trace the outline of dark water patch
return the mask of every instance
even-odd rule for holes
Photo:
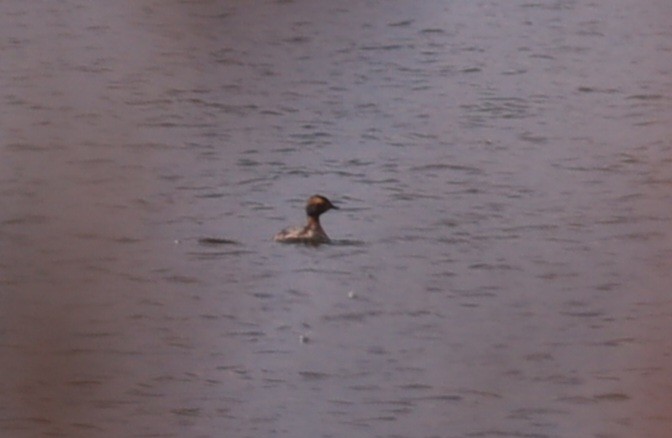
[[[549,139],[547,137],[540,135],[535,135],[531,133],[527,132],[520,134],[519,138],[524,141],[530,143],[539,145],[548,143]]]
[[[348,167],[366,167],[376,163],[375,162],[370,160],[366,160],[354,158],[355,159],[349,159],[341,163],[342,162],[336,162],[336,165],[337,164]]]
[[[435,401],[446,402],[444,401],[453,402],[462,401],[463,397],[459,395],[446,394],[444,395],[434,395],[418,397],[411,397],[410,400],[414,402]]]
[[[332,242],[323,242],[301,241],[282,241],[273,243],[283,247],[292,248],[306,248],[323,249],[327,247],[332,245]],[[296,272],[321,272],[317,269],[313,268],[306,268],[300,269]]]
[[[359,322],[363,322],[368,319],[374,317],[380,316],[383,313],[380,311],[375,311],[371,311],[349,312],[334,314],[329,314],[322,317],[323,320],[328,322],[337,321]]]
[[[598,346],[617,347],[621,347],[624,345],[628,345],[636,343],[638,341],[634,338],[628,337],[627,338],[623,338],[611,339],[598,343],[594,344]]]
[[[489,298],[496,297],[501,290],[501,287],[491,286],[489,287],[481,287],[470,289],[454,289],[454,293],[461,297],[476,298]]]
[[[522,69],[514,69],[503,71],[501,74],[504,76],[512,76],[519,75],[527,73],[528,69],[524,69],[520,68]]]
[[[603,401],[608,402],[622,402],[630,400],[632,398],[628,395],[623,393],[618,393],[608,393],[598,394],[592,397],[593,399],[599,402]]]
[[[295,146],[282,146],[284,147],[279,147],[272,150],[271,152],[275,153],[276,154],[283,155],[290,154],[299,150],[299,148]],[[284,164],[284,159],[283,162]]]
[[[16,142],[14,143],[9,143],[4,146],[7,150],[19,152],[42,152],[47,151],[53,149],[53,148],[47,145],[39,145],[31,143],[20,143]]]
[[[635,220],[629,216],[614,216],[610,217],[596,221],[596,224],[605,225],[622,225],[635,223],[639,222],[639,219]]]
[[[644,231],[640,232],[633,232],[625,234],[615,235],[610,238],[621,240],[630,240],[643,242],[650,241],[658,241],[666,238],[667,234],[663,232],[653,231],[648,232]]]
[[[643,182],[648,185],[657,185],[672,186],[672,178],[658,178],[651,176],[647,177]]]
[[[385,349],[384,347],[378,346],[372,346],[366,349],[367,354],[369,354],[378,356],[382,356],[390,354],[389,350]]]
[[[284,166],[286,167],[281,168],[276,171],[274,171],[274,175],[283,176],[297,176],[307,178],[317,175],[321,175],[321,171],[316,170],[312,170],[308,168],[304,167],[290,167]]]
[[[589,93],[608,94],[612,94],[619,93],[619,89],[609,88],[603,88],[588,86],[580,86],[576,89],[581,93]]]
[[[402,188],[390,188],[389,191],[395,191],[389,197],[394,201],[411,201],[428,200],[441,201],[445,200],[445,197],[441,195],[437,195],[426,193],[414,193],[404,192]]]
[[[291,350],[273,348],[271,349],[263,349],[254,351],[255,354],[264,355],[271,355],[275,356],[280,355],[291,355],[295,353],[295,351]],[[284,382],[284,379],[264,378],[264,382],[277,383]]]
[[[216,314],[202,314],[198,316],[202,319],[209,320],[215,320],[222,319],[222,315]],[[230,317],[227,315],[223,315],[228,317]]]
[[[660,118],[650,118],[650,119],[637,122],[633,122],[633,126],[640,127],[644,127],[658,125],[667,123],[667,121],[659,119]],[[635,115],[638,116],[640,115]]]
[[[90,423],[74,422],[69,424],[76,429],[86,431],[91,431],[95,430],[100,431],[106,430],[98,425]]]
[[[395,236],[385,239],[384,242],[389,242],[394,243],[401,242],[410,243],[426,241],[431,241],[432,239],[431,237],[426,235],[424,232],[420,234],[406,234],[399,236]],[[412,256],[421,258],[425,256],[419,254]]]
[[[162,120],[149,120],[138,124],[139,126],[149,128],[164,128],[179,129],[177,128],[186,129],[201,129],[212,128],[216,126],[211,123],[193,123],[170,121],[166,121]]]
[[[552,354],[548,353],[533,353],[525,356],[524,358],[526,361],[537,362],[545,362],[554,360],[554,358]]]
[[[441,28],[425,28],[420,31],[421,34],[445,34],[445,30]]]
[[[305,380],[310,381],[322,381],[330,378],[334,376],[332,375],[327,373],[312,371],[299,371],[299,375]]]
[[[96,350],[91,348],[77,348],[76,347],[72,348],[58,349],[53,350],[53,354],[57,356],[65,357],[80,356],[89,356],[95,354]]]
[[[440,170],[462,172],[472,175],[482,174],[482,170],[478,168],[471,166],[455,164],[443,163],[432,163],[418,166],[413,166],[408,170],[422,172],[442,171]]]
[[[233,331],[224,332],[224,336],[242,337],[251,338],[259,338],[267,336],[263,331],[251,330],[235,330]]]
[[[362,247],[367,245],[367,242],[362,240],[346,239],[332,239],[330,243],[330,244],[334,246],[349,247]]]
[[[281,40],[285,43],[294,44],[306,44],[311,42],[312,38],[309,37],[304,35],[297,35],[292,37]]]
[[[562,311],[564,312],[559,312],[563,315],[579,318],[595,318],[602,317],[605,315],[603,311]]]
[[[388,23],[388,26],[393,27],[406,27],[411,25],[412,23],[413,25],[414,20],[410,19],[406,20],[398,21],[396,22]]]
[[[252,167],[261,165],[262,163],[259,162],[255,160],[248,158],[242,158],[237,161],[237,165],[243,167]]]
[[[425,391],[430,390],[434,387],[433,386],[420,383],[411,383],[409,384],[398,385],[400,389],[414,391]]]
[[[252,295],[255,297],[261,299],[270,299],[274,297],[275,297],[275,295],[271,293],[263,292],[257,292]]]
[[[381,388],[379,385],[375,384],[358,384],[354,385],[350,385],[348,388],[355,391],[370,392],[374,392],[380,390]]]
[[[469,269],[480,270],[490,271],[497,270],[521,270],[521,268],[505,263],[477,263],[469,265]]]
[[[98,339],[114,337],[119,335],[119,333],[109,332],[87,332],[85,333],[81,333],[76,336],[82,338]]]
[[[366,178],[362,178],[362,179],[358,181],[364,184],[381,185],[395,185],[399,183],[400,181],[396,178],[384,178],[376,179]]]
[[[284,115],[284,113],[277,110],[265,109],[259,112],[260,115],[280,116]]]
[[[431,275],[432,278],[440,279],[445,280],[445,279],[458,276],[458,273],[453,270],[442,270]],[[425,287],[426,291],[433,293],[446,293],[449,289],[446,287],[440,287],[431,285]],[[452,259],[444,259],[440,262],[447,263],[452,263],[456,260]]]
[[[506,238],[515,239],[523,238],[524,235],[529,237],[529,233],[540,232],[545,233],[555,231],[559,228],[553,225],[522,225],[520,226],[510,227],[506,228],[502,228],[501,231]]]
[[[635,95],[626,96],[628,97],[626,99],[630,100],[647,101],[653,101],[660,100],[665,98],[665,96],[661,94],[637,94]]]
[[[481,98],[477,104],[462,104],[460,106],[465,112],[468,119],[477,124],[483,124],[489,120],[504,119],[523,119],[527,118],[531,115],[529,102],[524,99],[515,97],[492,97]]]
[[[309,294],[303,291],[297,289],[291,288],[286,292],[290,295],[296,297],[301,297],[301,298],[310,296],[309,295]]]
[[[621,167],[619,163],[615,163],[603,165],[594,165],[590,166],[576,165],[563,164],[557,163],[553,163],[552,166],[558,168],[566,170],[575,172],[598,173],[602,173],[617,172],[621,170]]]
[[[618,283],[610,282],[608,283],[603,283],[595,286],[595,289],[599,291],[606,291],[604,292],[612,291],[619,287],[621,285]]]
[[[299,143],[305,146],[314,145],[323,145],[332,143],[329,139],[334,136],[330,133],[321,131],[314,132],[304,133],[291,134],[290,138]]]
[[[325,175],[332,175],[340,177],[355,178],[361,178],[365,177],[365,173],[358,173],[350,171],[344,170],[330,170],[322,173]]]
[[[172,283],[189,284],[196,284],[201,283],[201,279],[192,276],[182,275],[178,275],[177,274],[173,275],[165,276],[164,279],[165,280]]]
[[[513,410],[510,414],[510,418],[519,419],[532,420],[536,418],[536,417],[552,415],[565,414],[566,412],[560,409],[534,408],[522,408]]]
[[[195,198],[200,199],[217,199],[222,198],[228,196],[228,194],[226,193],[221,192],[217,193],[218,192],[213,192],[211,193],[199,194],[195,195]]]
[[[220,251],[196,252],[188,252],[187,254],[197,260],[215,260],[220,259],[226,257],[235,257],[247,255],[254,252],[250,250],[236,249],[238,250]]]
[[[20,216],[4,220],[1,224],[12,226],[16,225],[20,226],[27,225],[42,225],[48,223],[50,219],[46,216],[42,215],[37,215],[30,214],[26,215]]]
[[[207,246],[232,245],[239,245],[240,243],[234,240],[223,238],[208,237],[204,238],[199,238],[198,241],[199,244]]]
[[[553,438],[553,435],[516,430],[508,429],[489,429],[482,431],[469,433],[467,436],[469,437],[482,438],[493,438],[497,437],[512,438]]]
[[[69,386],[71,386],[81,388],[92,388],[97,387],[103,384],[104,382],[97,380],[72,380],[65,383]]]
[[[212,190],[212,187],[211,187],[207,185],[188,185],[184,184],[186,185],[181,185],[175,186],[175,190],[184,191],[196,192],[199,191],[207,191]]]
[[[406,46],[398,44],[390,44],[386,45],[373,45],[361,46],[359,49],[363,51],[394,51],[402,49],[406,47],[412,47],[410,46]]]
[[[491,391],[478,390],[474,389],[463,389],[458,392],[467,396],[471,396],[482,399],[502,399],[503,395],[499,393]]]
[[[251,178],[247,179],[242,179],[235,184],[239,185],[256,185],[261,186],[270,184],[274,181],[278,180],[282,176],[278,173],[266,175]]]
[[[193,417],[197,417],[201,416],[201,409],[199,408],[176,408],[169,411],[173,414],[179,416]]]

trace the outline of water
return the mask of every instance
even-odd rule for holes
[[[0,325],[0,429],[2,437],[221,437],[667,437],[671,428],[672,233],[672,56],[671,4],[663,0],[609,2],[355,2],[304,1],[91,3],[73,0],[61,2],[2,2],[0,157],[0,273],[2,321]],[[325,214],[323,224],[335,244],[316,248],[278,245],[270,240],[279,229],[302,222],[303,202],[315,192],[327,196],[342,209]]]

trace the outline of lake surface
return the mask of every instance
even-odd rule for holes
[[[558,1],[198,1],[92,2],[71,0],[0,3],[0,373],[0,434],[4,437],[403,437],[668,438],[672,426],[672,3],[667,0]],[[341,208],[323,215],[323,225],[335,242],[317,247],[282,245],[271,241],[278,229],[303,223],[304,200],[316,192],[328,197]]]

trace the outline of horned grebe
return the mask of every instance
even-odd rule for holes
[[[317,244],[330,242],[329,238],[321,226],[319,220],[319,216],[323,213],[331,209],[339,209],[335,206],[326,198],[319,195],[314,195],[308,199],[306,206],[307,221],[307,225],[303,227],[295,227],[284,229],[275,235],[274,240],[278,242],[291,243]]]

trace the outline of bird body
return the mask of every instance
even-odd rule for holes
[[[326,198],[320,195],[314,195],[308,199],[305,209],[307,217],[307,224],[302,227],[292,227],[284,229],[275,235],[274,240],[278,242],[287,243],[319,244],[324,243],[329,243],[330,239],[322,227],[319,220],[320,215],[329,210],[339,208],[334,205]]]

